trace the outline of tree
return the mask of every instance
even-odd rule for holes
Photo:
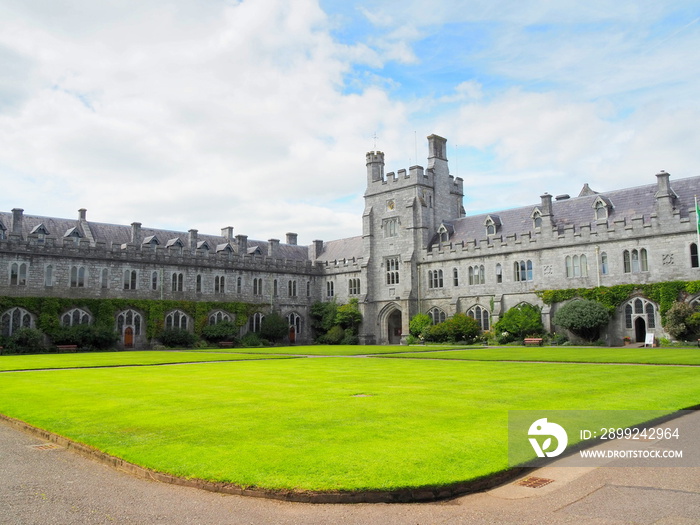
[[[288,321],[276,312],[272,312],[263,318],[260,329],[260,336],[273,342],[278,342],[280,341],[289,334],[289,325]]]
[[[419,313],[412,318],[409,323],[409,333],[415,337],[419,337],[427,328],[431,326],[432,322],[431,317],[427,314],[423,313]]]
[[[603,305],[598,302],[590,300],[575,300],[566,304],[557,310],[553,318],[554,324],[564,328],[587,341],[593,341],[598,339],[601,327],[602,328],[608,324],[610,317],[610,311]]]
[[[354,298],[349,301],[349,303],[338,307],[336,312],[335,323],[345,329],[350,329],[355,335],[362,320],[362,315],[359,310],[359,304],[358,299]]]
[[[540,310],[538,307],[524,303],[508,310],[503,316],[494,326],[495,332],[507,332],[517,339],[521,339],[531,335],[540,335],[545,331],[542,323]]]
[[[666,313],[664,327],[669,334],[675,339],[682,340],[686,340],[693,339],[698,332],[698,319],[700,317],[693,307],[684,302],[674,302]]]

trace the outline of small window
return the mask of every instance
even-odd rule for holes
[[[158,280],[159,282],[158,276],[159,278],[158,273],[157,271],[153,271],[151,274],[151,289],[155,292],[158,288]]]
[[[502,267],[500,263],[497,263],[496,266],[496,282],[498,283],[502,283]]]
[[[691,243],[690,248],[690,258],[691,266],[692,268],[696,268],[700,267],[700,265],[698,255],[698,245],[695,243]]]
[[[48,264],[45,270],[45,283],[44,283],[46,287],[50,287],[53,286],[53,266]]]
[[[608,275],[609,271],[608,264],[608,259],[607,254],[606,252],[602,252],[600,256],[601,258],[601,271],[603,275]]]
[[[453,286],[457,287],[458,285],[459,287],[459,273],[457,268],[453,268]]]

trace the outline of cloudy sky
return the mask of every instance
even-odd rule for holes
[[[301,244],[360,234],[366,176],[365,153],[376,148],[386,153],[386,172],[427,163],[427,135],[435,133],[447,138],[451,171],[464,179],[467,214],[537,203],[542,192],[577,194],[585,182],[598,191],[656,182],[654,174],[665,168],[675,179],[700,175],[700,5],[697,1],[597,0],[580,1],[408,0],[99,0],[0,0],[0,211],[23,207],[26,214],[73,218],[85,206],[90,220],[215,233],[226,225],[254,239],[283,238],[286,231],[298,232]]]

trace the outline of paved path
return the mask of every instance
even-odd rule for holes
[[[700,467],[674,468],[587,468],[545,467],[527,475],[555,480],[540,488],[523,487],[512,482],[487,492],[432,504],[376,504],[330,505],[291,503],[212,493],[137,479],[61,448],[36,448],[45,442],[0,422],[0,524],[173,524],[378,524],[385,525],[426,524],[549,524],[560,523],[583,524],[642,524],[675,525],[700,524]],[[693,420],[695,427],[700,416],[700,412],[675,421]]]

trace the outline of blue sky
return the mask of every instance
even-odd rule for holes
[[[385,152],[388,172],[427,162],[426,136],[434,132],[447,138],[451,171],[464,179],[467,214],[538,203],[541,193],[576,195],[585,182],[598,192],[655,182],[654,174],[664,168],[674,179],[698,175],[700,103],[700,6],[697,2],[567,1],[384,1],[294,0],[87,2],[80,0],[0,1],[0,210],[22,207],[27,214],[72,217],[84,206],[90,220],[216,233],[226,225],[254,239],[283,238],[286,231],[298,232],[300,243],[360,235],[365,181],[364,154],[375,147]]]

